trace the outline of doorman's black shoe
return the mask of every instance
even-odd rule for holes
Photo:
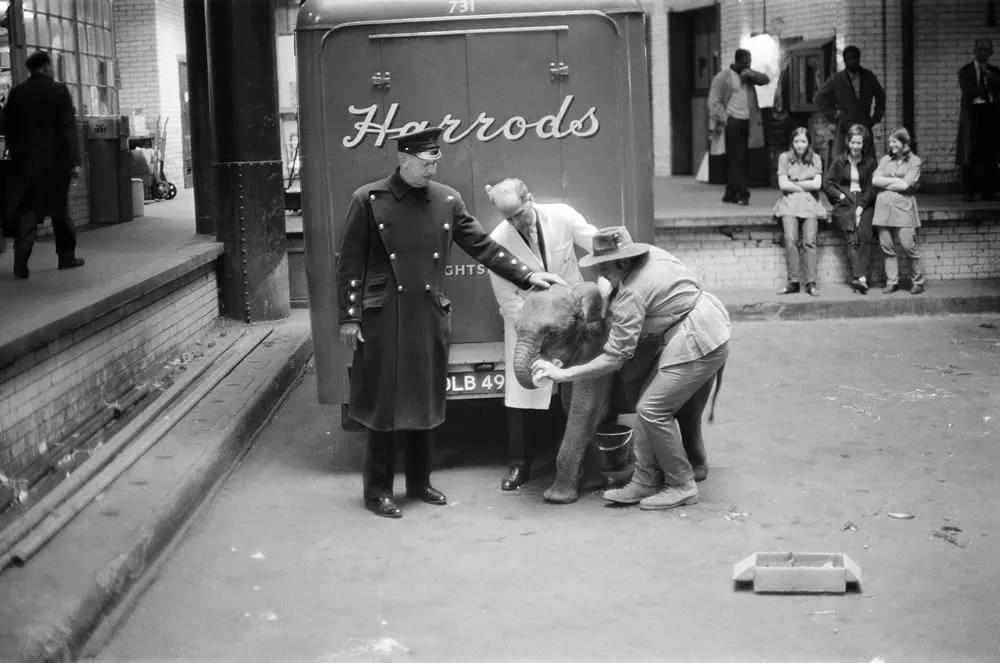
[[[529,471],[527,466],[518,464],[512,465],[501,483],[501,489],[504,491],[511,491],[515,490],[529,480]]]
[[[85,260],[81,258],[73,257],[64,258],[60,257],[59,260],[58,269],[62,270],[66,269],[70,269],[82,266],[85,264]]]
[[[797,282],[789,282],[782,290],[778,291],[779,295],[791,294],[800,293],[800,284]]]
[[[390,497],[386,496],[372,498],[365,498],[365,507],[377,516],[389,518],[401,518],[403,513]]]
[[[816,287],[815,283],[810,282],[806,284],[805,289],[806,293],[812,296],[818,296],[819,294],[818,288]]]
[[[417,490],[407,490],[407,497],[418,499],[428,504],[437,505],[443,505],[447,504],[447,499],[445,495],[431,486],[427,486]]]

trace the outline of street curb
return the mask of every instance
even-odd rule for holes
[[[729,303],[727,309],[733,321],[814,320],[834,318],[917,316],[987,313],[1000,311],[1000,295],[985,295],[940,297],[912,296],[905,292],[895,295],[866,299],[844,300],[820,300],[779,302],[771,301],[762,301],[739,304]]]
[[[283,333],[279,322],[275,332],[232,371],[224,382],[250,372],[263,384],[244,403],[228,404],[240,415],[212,438],[212,448],[198,457],[183,477],[163,499],[152,522],[144,523],[141,531],[108,563],[85,576],[85,582],[71,602],[62,603],[57,614],[47,614],[23,633],[13,661],[76,661],[88,639],[142,577],[157,561],[217,484],[251,446],[255,436],[300,374],[312,354],[312,345],[308,325],[289,324]],[[254,361],[254,356],[263,353],[279,354],[262,370],[261,361]],[[0,660],[11,654],[0,651]],[[49,545],[58,545],[58,537]]]

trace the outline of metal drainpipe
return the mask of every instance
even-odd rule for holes
[[[902,0],[902,10],[901,14],[902,28],[902,108],[903,125],[911,132],[912,139],[912,149],[917,152],[917,134],[915,124],[915,105],[914,100],[915,84],[914,61],[914,29],[915,15],[914,0]]]
[[[887,17],[887,0],[881,0],[882,38],[882,52],[883,68],[885,79],[883,82],[884,88],[888,90],[889,86],[888,82],[889,76],[887,49],[888,38]],[[892,130],[888,126],[887,128],[885,118],[883,118],[883,127],[885,128],[883,142],[883,152],[887,147],[887,141],[888,131]],[[887,93],[886,114],[888,116],[888,95]]]

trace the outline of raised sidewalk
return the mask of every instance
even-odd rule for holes
[[[253,436],[306,366],[312,350],[307,311],[296,310],[288,320],[252,325],[247,329],[270,332],[250,353],[168,432],[24,565],[0,571],[0,661],[68,661],[81,657],[87,641],[107,616],[131,597],[176,537],[182,534],[189,519],[250,446]],[[862,297],[843,284],[823,285],[820,298],[804,295],[779,296],[769,290],[716,291],[737,321],[1000,312],[1000,281],[930,281],[926,293],[915,297],[904,291],[884,296],[878,288]],[[52,247],[43,243],[36,248],[32,276],[36,290],[31,296],[10,293],[17,283],[4,283],[0,340],[12,341],[34,331],[21,324],[7,328],[8,314],[31,313],[37,327],[53,315],[79,310],[97,290],[66,291],[57,287],[62,273],[48,273],[43,266]],[[149,216],[134,226],[114,226],[80,234],[80,255],[88,259],[78,278],[97,283],[107,274],[118,273],[124,261],[115,254],[158,217]],[[186,224],[176,237],[183,244],[192,240],[194,215],[184,218],[183,207],[174,220]],[[62,312],[38,310],[36,297],[52,297]],[[4,282],[10,269],[10,254],[0,256]],[[160,250],[170,253],[178,248],[165,242]],[[128,271],[116,277],[129,281]]]

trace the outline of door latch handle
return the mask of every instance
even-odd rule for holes
[[[569,68],[567,64],[563,62],[549,62],[549,71],[551,80],[565,79],[569,77]]]

